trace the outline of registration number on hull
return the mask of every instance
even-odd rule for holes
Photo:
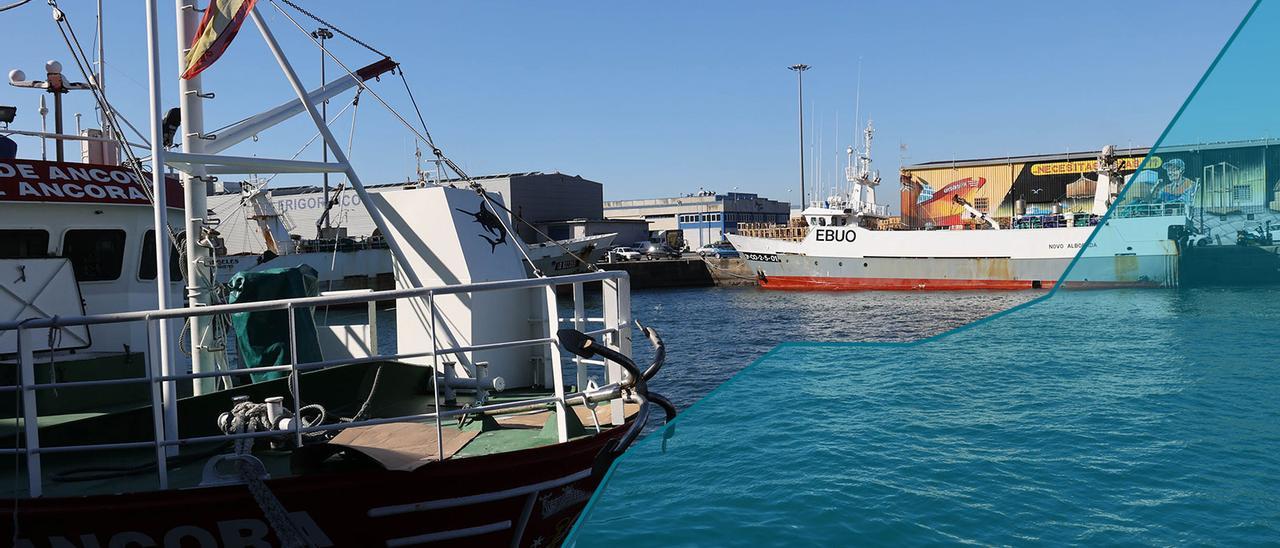
[[[746,260],[762,262],[772,262],[776,263],[781,262],[776,254],[771,254],[747,252],[743,252],[742,255]]]

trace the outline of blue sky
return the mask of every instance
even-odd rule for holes
[[[753,2],[657,2],[553,4],[532,2],[343,2],[324,0],[299,3],[402,62],[438,144],[472,175],[535,170],[578,174],[604,183],[606,199],[670,196],[706,189],[747,191],[794,202],[797,191],[796,81],[786,65],[802,62],[814,66],[805,76],[806,125],[813,114],[820,129],[825,180],[837,177],[852,130],[859,58],[862,62],[862,114],[876,121],[876,164],[891,182],[906,144],[905,163],[939,160],[1098,149],[1105,144],[1143,146],[1154,141],[1252,3],[1243,0],[1147,2]],[[226,124],[292,97],[252,24],[247,24],[224,58],[205,73],[205,88],[218,94],[207,106],[208,128]],[[144,4],[112,0],[106,17],[108,97],[141,129],[147,126]],[[374,101],[361,101],[352,158],[366,183],[402,180],[414,173],[413,141]],[[73,79],[80,80],[43,1],[0,14],[7,44],[0,69],[20,68],[36,78],[46,58],[62,59]],[[306,82],[319,83],[319,53],[265,0],[258,3]],[[227,153],[289,157],[314,133],[299,118]],[[37,128],[36,93],[3,85],[0,104],[19,106],[17,127]],[[94,38],[93,1],[61,1],[86,48]],[[165,77],[177,74],[172,2],[160,2]],[[332,47],[353,68],[375,60],[374,55],[338,37]],[[398,78],[385,79],[374,88],[410,117],[412,112]],[[75,111],[92,118],[92,103],[84,94],[68,99],[67,127],[73,127]],[[345,143],[352,123],[346,115],[332,126]],[[166,80],[166,104],[176,105],[176,83]],[[282,176],[274,184],[285,186],[316,180]],[[881,195],[896,204],[896,185],[889,183]],[[23,156],[39,157],[35,144],[23,141]],[[342,109],[350,94],[332,101],[331,113]],[[314,145],[303,157],[320,155]]]

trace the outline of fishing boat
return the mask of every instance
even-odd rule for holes
[[[802,212],[801,231],[788,230],[785,237],[772,237],[768,234],[732,234],[727,236],[757,276],[759,286],[768,289],[803,290],[1002,290],[1051,288],[1059,284],[1083,287],[1156,287],[1177,285],[1179,242],[1185,240],[1188,222],[1186,204],[1128,200],[1107,218],[1107,211],[1117,199],[1124,181],[1114,147],[1107,147],[1098,158],[1092,206],[1088,211],[1055,211],[1038,214],[1015,213],[1006,225],[967,201],[959,191],[976,182],[962,179],[926,197],[934,201],[945,200],[971,222],[946,229],[897,230],[887,226],[888,207],[875,201],[875,190],[881,178],[871,166],[870,152],[874,128],[868,121],[861,152],[848,147],[847,191],[810,204]],[[1078,254],[1069,281],[1062,277]]]
[[[146,2],[151,97],[149,156],[136,156],[96,74],[85,78],[108,123],[98,138],[28,131],[61,147],[65,140],[104,145],[126,158],[118,164],[0,158],[0,251],[0,372],[1,453],[6,461],[0,534],[20,546],[395,546],[449,544],[548,546],[562,540],[611,462],[637,438],[656,405],[672,417],[672,405],[646,387],[666,355],[657,332],[635,325],[655,349],[653,362],[642,368],[631,359],[632,329],[628,276],[617,271],[528,278],[529,255],[511,240],[513,218],[498,196],[477,187],[433,187],[370,195],[320,116],[315,103],[341,81],[307,92],[259,10],[269,5],[291,22],[311,14],[272,2],[213,2],[198,23],[194,0],[177,0],[179,58],[187,77],[179,80],[180,123],[166,126],[161,101],[157,0]],[[396,290],[318,293],[314,269],[299,267],[238,274],[230,283],[216,283],[212,234],[202,202],[207,176],[281,172],[342,172],[367,206],[394,257]],[[279,109],[245,119],[252,133],[304,112],[334,154],[325,162],[234,156],[202,150],[202,104],[209,99],[186,59],[204,60],[197,36],[232,36],[243,21],[252,21],[297,97]],[[326,325],[312,311],[341,304],[366,306],[367,317]],[[555,289],[570,287],[574,311],[562,315]],[[598,283],[600,309],[588,314],[587,289]],[[341,78],[375,96],[355,70]],[[181,152],[166,149],[178,124],[182,127]],[[61,89],[61,74],[39,82],[53,94]],[[56,24],[69,31],[72,18],[54,6]],[[379,303],[394,305],[394,322],[380,316]]]

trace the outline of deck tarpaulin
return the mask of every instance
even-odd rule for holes
[[[251,368],[291,364],[288,319],[286,310],[233,313],[232,320],[238,352],[242,365]],[[319,294],[316,270],[306,264],[295,267],[236,273],[229,282],[229,303],[242,303],[314,296]],[[294,309],[298,355],[298,363],[314,362],[322,359],[312,308]],[[281,371],[250,375],[255,382],[286,376]]]

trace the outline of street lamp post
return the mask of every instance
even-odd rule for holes
[[[798,64],[787,67],[798,74],[798,101],[799,139],[800,161],[800,190],[801,210],[805,209],[805,203],[806,197],[804,185],[804,139],[803,116],[803,72],[811,68],[808,64]]]
[[[322,88],[326,85],[325,74],[327,52],[324,48],[324,42],[334,36],[330,30],[325,27],[321,27],[311,33],[312,37],[319,40],[321,48],[320,80]],[[323,175],[323,196],[326,206],[323,228],[331,227],[327,208],[330,201],[330,191],[329,176],[326,171]],[[327,106],[328,100],[321,101],[321,118],[327,126]],[[328,163],[328,144],[322,141],[322,161]],[[328,234],[318,234],[317,237],[328,237]]]

